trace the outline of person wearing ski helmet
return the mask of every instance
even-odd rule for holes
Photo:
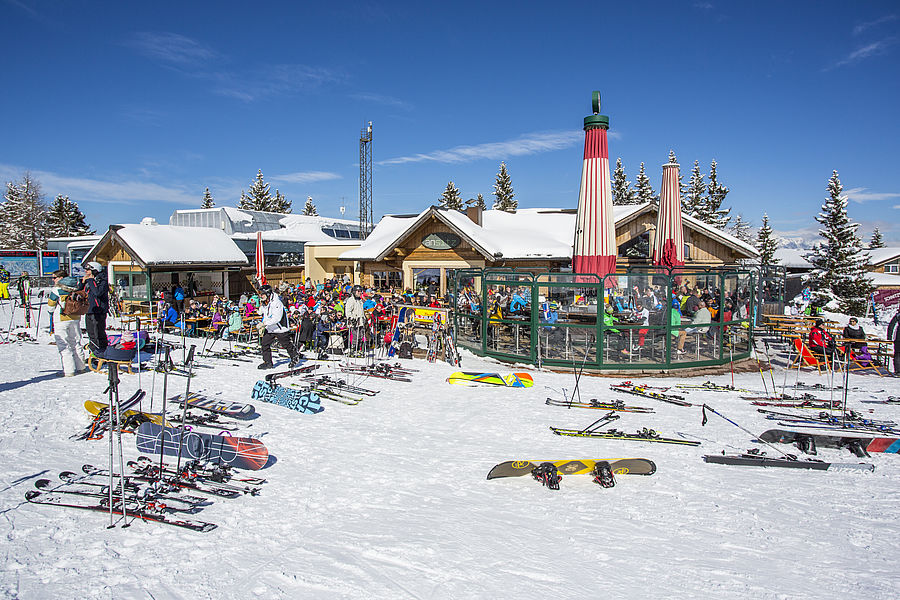
[[[106,321],[109,305],[109,287],[105,271],[99,263],[93,261],[85,264],[85,272],[78,290],[87,290],[89,308],[85,318],[85,328],[88,334],[91,352],[94,356],[103,357],[108,345],[108,340],[106,330]]]
[[[345,317],[350,334],[350,348],[355,349],[361,349],[364,341],[365,314],[364,305],[362,297],[362,286],[357,284],[353,286],[350,296],[345,300],[344,307],[344,311]]]
[[[299,364],[301,358],[294,347],[288,320],[288,315],[280,298],[269,285],[263,285],[259,290],[260,303],[259,312],[262,318],[258,325],[263,361],[257,368],[262,369],[269,369],[273,368],[271,347],[273,342],[277,340],[290,356],[290,367],[293,368]]]

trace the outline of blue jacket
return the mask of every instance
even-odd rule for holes
[[[105,273],[98,273],[95,277],[86,281],[81,283],[78,289],[82,289],[88,291],[88,301],[89,307],[88,314],[99,314],[106,315],[109,308],[109,288]]]

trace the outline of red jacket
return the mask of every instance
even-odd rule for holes
[[[815,326],[809,331],[809,346],[826,347],[829,345],[835,343],[833,338],[827,331]]]

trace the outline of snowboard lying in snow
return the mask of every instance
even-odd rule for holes
[[[120,416],[123,420],[129,417],[140,415],[145,418],[145,419],[158,425],[162,424],[162,416],[156,413],[140,412],[142,411],[131,409],[127,409]],[[85,408],[91,415],[96,416],[102,411],[108,409],[108,404],[95,401],[89,400],[84,403]]]
[[[597,462],[605,461],[609,463],[613,474],[652,475],[656,470],[656,466],[653,461],[641,458],[611,458],[609,459],[573,459],[549,461],[535,460],[520,460],[503,462],[493,467],[487,475],[488,480],[496,478],[525,476],[531,474],[533,470],[543,463],[550,462],[555,466],[559,473],[566,475],[591,475]]]
[[[513,387],[533,387],[533,379],[531,375],[527,373],[513,373],[504,376],[497,373],[459,372],[454,372],[448,377],[447,381],[452,384],[473,386],[482,384],[487,385]]]
[[[195,408],[238,419],[250,419],[255,413],[254,405],[212,399],[201,395],[192,393],[188,400],[188,408]],[[180,404],[182,395],[178,395],[169,398],[169,402],[176,402]]]
[[[136,433],[136,443],[138,451],[144,454],[159,455],[161,446],[165,455],[177,456],[181,445],[181,456],[187,460],[197,460],[228,464],[236,468],[254,470],[262,469],[268,461],[268,451],[265,445],[257,439],[215,435],[188,431],[183,432],[179,429],[162,427],[150,422],[141,424]]]
[[[900,438],[894,437],[869,437],[816,434],[775,429],[765,431],[759,438],[762,442],[794,444],[803,451],[809,454],[816,454],[816,446],[830,448],[846,448],[859,457],[869,456],[868,452],[893,453],[900,453]]]

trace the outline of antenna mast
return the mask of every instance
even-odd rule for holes
[[[366,238],[371,232],[373,228],[372,178],[372,122],[370,120],[366,129],[361,130],[359,147],[360,157],[359,161],[360,167],[359,188],[359,226],[362,240]]]

